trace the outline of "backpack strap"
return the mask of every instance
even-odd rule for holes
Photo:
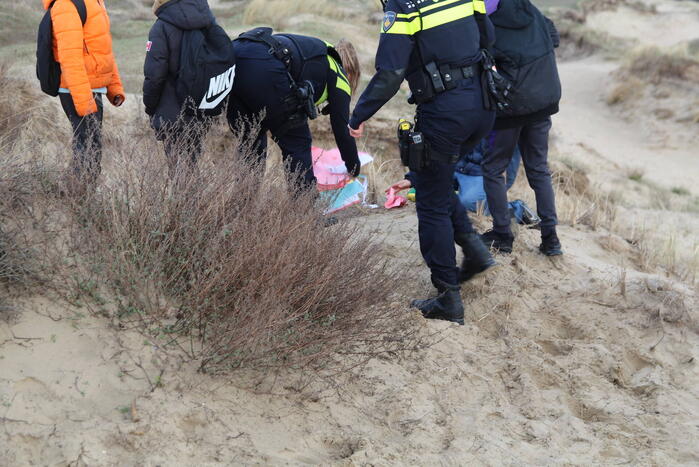
[[[81,20],[83,27],[87,20],[87,9],[84,0],[71,0],[75,7],[78,13]],[[49,6],[48,11],[52,8],[56,1],[54,0]]]
[[[246,40],[266,44],[269,48],[269,53],[279,60],[282,61],[288,70],[291,70],[292,55],[290,50],[286,47],[278,40],[273,35],[273,29],[268,27],[261,27],[243,33],[235,40]]]
[[[82,23],[83,27],[84,26],[87,20],[87,9],[84,0],[72,0],[72,2],[76,8],[81,19]]]

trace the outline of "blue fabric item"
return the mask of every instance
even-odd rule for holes
[[[470,212],[478,212],[481,208],[484,214],[490,216],[490,214],[487,203],[486,194],[484,189],[482,176],[469,176],[457,172],[455,175],[458,185],[458,198],[461,204]],[[520,224],[525,224],[524,219],[524,203],[520,200],[515,200],[508,203],[509,210],[513,218]]]
[[[108,89],[105,87],[93,89],[92,90],[93,93],[102,94],[107,94],[107,90]],[[59,93],[67,94],[71,94],[69,90],[65,88],[59,88]]]
[[[483,185],[483,176],[477,176],[465,175],[459,172],[454,172],[458,187],[458,197],[461,203],[468,211],[477,212],[480,204],[486,205],[486,194]]]
[[[487,139],[483,139],[478,144],[473,151],[464,156],[456,165],[455,176],[455,187],[458,192],[458,197],[460,201],[468,211],[477,212],[481,204],[486,215],[490,215],[487,204],[483,181],[483,174],[481,166],[484,154],[487,149]],[[508,190],[514,185],[521,162],[521,153],[517,146],[506,172],[506,189]],[[519,223],[522,218],[522,208],[515,202],[511,202],[510,205],[516,212],[521,212],[517,218]]]
[[[476,177],[483,177],[482,167],[481,167],[484,156],[488,150],[488,138],[483,138],[472,151],[466,154],[457,162],[455,170],[459,173],[469,176]],[[521,153],[518,145],[513,154],[511,162],[507,169],[507,189],[511,188],[515,183],[521,160]]]
[[[500,1],[501,0],[485,0],[486,6],[486,11],[488,15],[490,15],[495,12],[498,8]]]

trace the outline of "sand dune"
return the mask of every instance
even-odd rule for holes
[[[682,278],[659,265],[646,265],[647,255],[625,232],[643,218],[660,239],[680,234],[689,255],[699,242],[699,216],[693,211],[673,212],[652,207],[651,200],[628,179],[628,169],[643,167],[644,178],[664,188],[686,186],[694,196],[699,195],[699,155],[691,138],[672,138],[672,132],[686,131],[687,125],[671,121],[642,120],[606,103],[605,97],[622,62],[598,54],[561,63],[564,92],[561,113],[554,120],[554,160],[585,167],[593,190],[621,192],[619,227],[615,230],[576,218],[559,229],[566,255],[554,261],[537,254],[538,232],[520,228],[512,257],[498,257],[499,268],[463,287],[468,319],[465,327],[424,321],[407,307],[408,296],[391,305],[413,314],[426,334],[435,333],[432,346],[419,352],[385,356],[321,389],[298,392],[293,374],[280,376],[273,394],[259,394],[244,388],[243,374],[228,378],[203,375],[174,351],[158,347],[136,330],[121,330],[116,321],[55,300],[45,291],[34,291],[14,304],[19,312],[0,321],[0,465],[141,466],[274,465],[699,465],[699,295],[695,278]],[[644,44],[675,45],[694,39],[698,17],[691,2],[657,2],[657,13],[642,13],[630,7],[596,13],[589,18],[590,27]],[[432,292],[417,246],[414,207],[399,210],[360,212],[347,220],[386,238],[382,254],[402,264],[404,274],[395,281],[408,281],[415,296]],[[514,195],[532,197],[520,179]],[[477,216],[478,228],[485,229],[489,221]]]

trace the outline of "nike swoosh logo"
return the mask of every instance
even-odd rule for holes
[[[235,70],[236,66],[235,65],[221,75],[211,79],[209,91],[200,104],[199,109],[202,110],[214,109],[229,95],[232,90],[235,77]]]

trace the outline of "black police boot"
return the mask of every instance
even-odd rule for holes
[[[513,234],[502,234],[492,230],[490,230],[481,235],[481,239],[486,246],[504,254],[508,254],[512,253],[514,238]]]
[[[437,290],[437,296],[428,299],[416,300],[411,301],[411,307],[416,308],[423,312],[423,314],[432,310],[436,305],[438,300],[442,293],[446,291],[446,288],[441,281],[432,277],[431,281],[433,285]]]
[[[557,235],[555,228],[546,232],[542,231],[542,242],[539,248],[540,252],[549,257],[563,255],[562,247]]]
[[[474,232],[466,234],[458,234],[455,238],[456,243],[461,247],[464,255],[463,261],[459,273],[459,278],[460,284],[471,279],[476,275],[486,271],[497,264],[481,239],[479,235]]]
[[[418,309],[422,312],[424,318],[429,319],[443,320],[459,324],[464,326],[464,309],[462,300],[460,294],[460,287],[455,285],[450,285],[440,282],[438,287],[439,295],[435,298],[424,300],[416,300],[411,303],[411,306]]]

